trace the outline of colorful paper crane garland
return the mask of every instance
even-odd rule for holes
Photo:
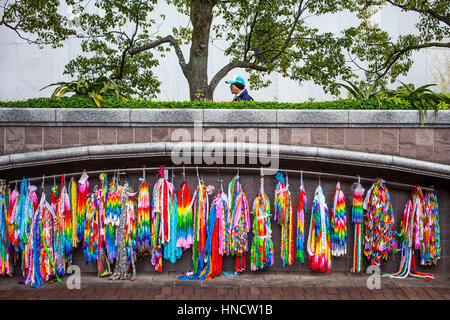
[[[304,263],[304,217],[307,210],[307,201],[306,192],[303,183],[303,172],[301,169],[300,175],[301,179],[300,180],[300,184],[299,199],[297,211],[297,230],[296,253],[296,263]]]
[[[152,264],[155,266],[155,270],[162,272],[162,259],[163,257],[162,246],[167,245],[170,239],[170,218],[172,206],[171,207],[174,195],[174,191],[173,186],[171,187],[165,176],[165,167],[161,166],[160,170],[158,171],[159,177],[153,188],[152,202],[151,223]]]
[[[383,181],[384,180],[378,179],[372,186],[367,194],[364,202],[366,211],[364,221],[364,253],[370,264],[380,266],[382,261],[386,261],[388,257],[388,253],[396,249],[397,244],[395,239],[396,233],[394,229],[394,217],[393,210],[388,190]]]
[[[354,224],[354,241],[353,262],[353,266],[350,272],[357,273],[362,272],[362,268],[363,242],[363,201],[364,189],[358,179],[358,182],[355,188],[352,205],[352,221]]]
[[[425,201],[421,188],[415,185],[412,195],[412,199],[408,200],[403,213],[401,225],[401,230],[399,237],[401,244],[401,263],[399,271],[393,274],[383,274],[383,276],[388,276],[392,278],[405,278],[409,276],[424,279],[427,281],[435,277],[429,273],[424,273],[416,271],[414,250],[420,250],[421,264],[425,264],[424,255],[430,252],[430,241],[432,237],[430,231],[430,223],[432,212],[432,206],[430,201]],[[428,199],[435,195],[430,192]]]
[[[277,182],[275,189],[275,213],[274,220],[281,225],[281,259],[284,267],[287,265],[292,265],[294,261],[293,226],[293,210],[291,193],[288,188],[288,183],[281,172],[278,172],[275,178]]]
[[[331,217],[332,235],[332,255],[337,257],[345,255],[347,252],[347,222],[346,215],[345,198],[344,193],[341,189],[339,181],[336,186]]]
[[[328,209],[326,204],[322,186],[319,184],[315,191],[314,196],[311,213],[311,219],[308,239],[307,248],[309,256],[309,265],[312,270],[319,272],[324,272],[326,268],[329,274],[331,271],[331,228],[328,213]]]
[[[178,199],[177,206],[177,216],[178,214],[177,225],[178,233],[177,246],[180,248],[187,249],[191,247],[194,241],[193,228],[193,213],[192,208],[190,205],[192,200],[190,191],[187,182],[183,181],[179,189],[177,199]]]
[[[272,266],[274,262],[274,252],[273,243],[271,237],[272,233],[270,219],[270,202],[264,190],[264,176],[261,169],[261,184],[260,191],[254,200],[252,214],[254,215],[253,224],[253,238],[251,250],[251,270],[253,271],[258,270]]]
[[[150,253],[151,234],[150,211],[150,198],[149,189],[144,177],[142,180],[138,193],[138,205],[137,238],[137,251],[138,256],[142,256],[146,253]]]
[[[182,251],[193,246],[193,272],[180,278],[191,279],[207,279],[221,274],[223,254],[235,255],[235,276],[245,269],[245,253],[248,249],[247,236],[250,226],[248,203],[237,173],[229,184],[228,195],[223,192],[222,183],[210,206],[208,198],[214,191],[214,186],[206,186],[198,176],[198,185],[192,198],[184,177],[177,195],[173,183],[168,181],[163,165],[150,200],[149,189],[144,177],[137,193],[126,183],[122,187],[116,175],[109,186],[106,174],[100,174],[100,185],[90,192],[88,177],[85,171],[78,182],[72,178],[67,188],[62,174],[60,184],[54,183],[51,189],[51,203],[47,202],[44,191],[39,201],[34,187],[24,177],[19,188],[12,189],[0,179],[0,254],[1,274],[13,275],[17,264],[25,278],[25,283],[37,288],[55,276],[58,282],[72,262],[73,250],[81,243],[86,262],[96,262],[99,276],[110,275],[110,264],[115,261],[116,267],[111,279],[134,279],[136,257],[150,252],[156,270],[162,271],[162,257],[173,263],[181,257]],[[354,189],[352,208],[352,221],[355,225],[355,235],[352,272],[362,272],[362,252],[371,264],[380,265],[397,246],[393,212],[388,190],[381,178],[372,185],[363,202],[364,190],[359,181]],[[419,250],[420,265],[436,265],[441,255],[438,205],[436,193],[430,192],[423,195],[420,187],[416,186],[404,210],[399,238],[402,261],[398,273],[383,275],[398,278],[411,276],[429,280],[434,275],[416,271],[414,250]],[[331,255],[340,256],[347,253],[347,226],[344,194],[337,182],[330,218],[320,181],[314,195],[307,247],[310,267],[317,272],[331,271]],[[296,250],[294,244],[292,199],[289,189],[288,177],[279,172],[276,177],[274,220],[282,225],[281,255],[283,266],[303,261],[304,223],[307,203],[302,174],[297,212],[297,231]],[[264,191],[262,175],[260,191],[253,202],[253,235],[250,260],[252,271],[269,267],[274,264],[270,219],[270,202]]]
[[[232,218],[228,221],[227,230],[227,245],[229,248],[229,255],[235,255],[235,272],[236,274],[245,270],[245,254],[248,249],[248,244],[247,235],[250,230],[250,215],[247,198],[242,188],[238,173],[231,181],[229,184],[228,191],[229,209],[230,213],[228,218]]]

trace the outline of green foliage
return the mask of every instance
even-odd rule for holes
[[[450,22],[449,18],[450,2],[446,0],[420,1],[411,0],[357,0],[348,2],[353,2],[358,16],[361,20],[359,26],[348,28],[345,32],[347,38],[352,44],[349,48],[349,56],[356,66],[364,72],[365,81],[369,83],[374,82],[383,87],[387,82],[394,83],[399,75],[407,75],[413,63],[412,54],[416,51],[431,47],[449,48],[450,44],[447,40],[450,36]],[[408,15],[413,14],[418,17],[417,22],[410,34],[402,34],[397,37],[393,37],[379,26],[372,18],[385,6],[401,9],[402,14]]]
[[[165,14],[157,15],[154,9],[158,0],[65,0],[66,4],[77,5],[81,10],[76,30],[69,19],[57,13],[61,0],[17,0],[0,2],[0,26],[14,30],[20,37],[30,43],[60,45],[72,35],[82,39],[81,46],[83,53],[67,64],[63,73],[78,79],[82,78],[91,81],[100,77],[107,77],[123,87],[127,94],[149,99],[155,98],[160,91],[160,82],[154,75],[152,69],[159,64],[156,54],[164,57],[165,52],[174,48],[185,76],[193,92],[207,92],[207,96],[190,95],[197,99],[210,99],[219,81],[235,68],[245,68],[250,73],[249,80],[252,89],[267,87],[271,83],[265,77],[275,71],[300,83],[311,81],[323,88],[325,92],[337,94],[339,86],[330,84],[341,78],[345,80],[361,76],[360,83],[366,83],[375,91],[396,80],[398,76],[407,74],[413,64],[412,53],[423,48],[434,47],[449,48],[450,26],[449,14],[450,4],[448,0],[419,1],[413,0],[320,0],[308,1],[286,0],[230,0],[226,1],[172,0],[166,1],[190,19],[189,23],[173,27],[171,35],[159,33],[159,28],[165,19]],[[374,16],[385,5],[400,8],[404,14],[413,13],[419,18],[411,34],[402,34],[394,38],[373,21]],[[314,23],[316,17],[342,13],[354,15],[359,19],[358,24],[339,32],[321,32]],[[217,40],[227,45],[221,48],[230,64],[226,65],[211,79],[206,79],[207,73],[197,72],[207,68],[207,51],[204,47]],[[191,45],[189,63],[185,59],[179,45]],[[211,33],[205,36],[205,30]]]
[[[271,81],[262,81],[264,76],[274,71],[279,72],[283,77],[287,77],[300,82],[311,81],[323,87],[324,91],[336,92],[336,87],[329,87],[330,82],[339,77],[351,77],[351,70],[346,63],[346,48],[351,44],[343,34],[335,34],[328,32],[322,32],[312,24],[308,17],[338,13],[344,10],[353,11],[352,1],[331,1],[323,0],[307,1],[285,0],[266,1],[256,0],[242,0],[244,1],[219,2],[217,8],[216,15],[223,19],[223,23],[213,24],[212,31],[214,38],[226,39],[230,44],[225,50],[225,55],[229,56],[232,61],[248,61],[254,65],[266,68],[264,72],[257,70],[252,72],[249,79],[252,89],[258,89],[269,86]]]
[[[45,45],[50,45],[54,48],[63,46],[63,41],[70,36],[76,35],[75,31],[71,28],[70,21],[64,16],[59,13],[58,9],[61,1],[55,0],[27,0],[0,1],[0,31],[3,26],[13,31],[22,39],[26,41],[30,44],[37,44],[41,48]],[[66,0],[65,3],[69,5],[74,4],[75,0]]]
[[[282,102],[232,101],[223,102],[201,101],[156,101],[130,98],[125,100],[115,97],[106,97],[102,102],[102,108],[130,108],[153,109],[157,108],[180,109],[324,109],[357,110],[374,110],[379,109],[388,110],[395,109],[399,110],[404,109],[413,110],[412,105],[399,99],[397,101],[391,100],[385,100],[380,107],[375,99],[364,100],[348,99],[344,99],[333,101],[316,102],[310,101],[300,103]],[[89,97],[78,95],[74,95],[70,97],[61,97],[60,99],[46,98],[36,98],[23,101],[0,101],[0,107],[17,108],[96,108],[95,103]]]
[[[154,32],[152,28],[156,22],[155,18],[150,16],[157,1],[127,0],[97,0],[93,2],[97,9],[97,13],[87,13],[86,7],[80,17],[81,26],[77,36],[82,39],[81,47],[84,54],[78,56],[66,65],[64,73],[77,78],[95,79],[99,77],[105,77],[115,80],[123,89],[125,94],[129,95],[136,94],[140,97],[147,98],[155,98],[159,90],[160,83],[153,74],[152,68],[158,65],[158,61],[150,50],[137,55],[131,56],[129,50],[146,42]],[[164,20],[164,15],[160,15],[161,20]]]
[[[56,98],[58,100],[66,94],[69,93],[75,93],[75,95],[83,96],[87,96],[91,98],[94,102],[97,107],[100,107],[100,100],[104,100],[104,97],[111,96],[125,100],[127,99],[120,93],[125,90],[113,80],[111,80],[103,76],[102,76],[92,81],[90,81],[82,78],[76,81],[64,82],[59,82],[50,84],[40,89],[42,90],[48,87],[57,85],[57,87],[52,94],[52,98]]]
[[[381,105],[380,97],[386,92],[385,90],[377,91],[376,88],[376,83],[374,83],[368,87],[363,85],[364,86],[357,86],[357,84],[347,80],[344,80],[348,85],[340,83],[332,83],[332,85],[340,87],[342,87],[348,90],[349,94],[350,94],[356,99],[366,100],[373,99],[377,100],[378,104]]]
[[[398,100],[396,101],[402,100],[408,102],[412,108],[418,110],[420,115],[421,121],[423,125],[424,119],[424,112],[430,109],[434,110],[436,118],[437,118],[439,108],[443,108],[450,103],[450,99],[448,95],[435,93],[428,88],[436,85],[434,84],[429,84],[421,86],[417,88],[412,84],[404,84],[402,81],[402,86],[400,86],[395,90],[390,90],[385,92],[384,95],[389,98],[390,96]]]

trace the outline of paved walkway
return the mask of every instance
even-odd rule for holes
[[[381,278],[381,289],[368,289],[366,285],[368,274],[334,273],[328,274],[306,273],[245,273],[233,278],[228,278],[223,275],[213,279],[196,281],[182,280],[178,279],[179,274],[171,273],[144,273],[138,274],[136,281],[110,281],[104,278],[97,278],[95,274],[82,273],[81,278],[81,289],[67,290],[68,276],[64,277],[60,283],[50,282],[38,289],[34,289],[19,283],[21,277],[0,277],[0,299],[18,299],[35,300],[60,299],[69,300],[78,299],[82,300],[99,299],[132,299],[195,300],[272,300],[284,299],[317,300],[371,300],[375,299],[418,300],[450,300],[450,276],[446,274],[436,274],[436,279],[426,282],[420,279],[411,278],[401,279]]]

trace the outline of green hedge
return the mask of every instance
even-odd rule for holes
[[[194,109],[198,108],[203,109],[351,109],[355,110],[364,109],[370,110],[387,109],[413,109],[409,103],[390,100],[383,101],[381,107],[376,100],[355,100],[347,99],[333,101],[292,103],[290,102],[258,102],[254,101],[250,102],[220,102],[200,101],[196,102],[186,101],[168,101],[134,100],[130,99],[126,101],[112,97],[102,100],[101,108],[155,108]],[[0,107],[17,108],[97,108],[91,98],[80,96],[74,96],[70,97],[63,97],[58,100],[54,98],[35,98],[22,101],[0,101]]]

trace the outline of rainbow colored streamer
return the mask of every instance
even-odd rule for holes
[[[169,182],[169,192],[171,196],[169,203],[169,210],[170,214],[168,223],[170,224],[170,231],[169,240],[164,248],[164,258],[168,260],[173,263],[175,263],[177,259],[181,258],[182,252],[181,248],[177,247],[178,235],[177,227],[178,225],[177,220],[178,216],[177,209],[177,196],[173,184]]]
[[[117,229],[121,210],[120,187],[113,182],[112,182],[109,189],[108,196],[106,204],[105,219],[105,236],[107,256],[109,264],[112,264],[115,258],[117,258]]]
[[[83,249],[85,258],[87,263],[92,262],[94,263],[97,262],[99,243],[99,237],[98,214],[98,210],[95,198],[95,194],[91,194],[87,200],[85,212],[86,212],[84,232],[83,245]]]
[[[190,205],[192,200],[190,191],[187,182],[183,181],[178,192],[177,213],[178,216],[177,221],[177,228],[178,232],[177,247],[185,249],[189,249],[192,245],[194,240],[193,229],[193,215],[192,208]]]
[[[150,200],[149,189],[147,184],[144,180],[139,188],[138,199],[138,207],[137,230],[137,252],[139,256],[143,256],[146,252],[150,253],[151,234],[150,223]]]
[[[331,229],[326,202],[322,187],[319,185],[315,190],[311,213],[311,220],[309,232],[307,248],[309,256],[309,265],[313,271],[324,272],[326,269],[329,274],[331,271]]]
[[[55,233],[54,238],[55,239],[54,244],[55,262],[56,270],[56,274],[60,276],[65,276],[65,266],[66,262],[65,257],[65,224],[66,210],[64,202],[65,200],[65,189],[63,184],[64,174],[61,178],[61,191],[58,196],[56,201],[55,212],[56,222],[54,230]]]
[[[208,211],[207,212],[208,201],[207,192],[205,184],[200,182],[195,191],[192,202],[193,208],[193,228],[194,234],[193,247],[193,273],[196,274],[197,272],[198,258],[202,253],[204,249],[205,245],[206,237],[206,222]]]
[[[89,192],[89,183],[87,179],[84,183],[78,183],[78,191],[77,198],[78,202],[77,207],[77,237],[80,242],[84,237],[84,231],[86,211],[87,206],[86,205]]]
[[[229,195],[229,207],[231,218],[227,227],[227,241],[229,245],[229,254],[235,255],[235,272],[237,273],[245,270],[245,254],[248,250],[248,244],[247,235],[250,230],[250,210],[249,210],[247,198],[242,188],[238,174],[232,180],[229,185],[228,191]]]
[[[98,270],[98,277],[104,277],[110,274],[111,270],[107,255],[106,240],[106,234],[107,234],[105,221],[106,217],[106,204],[109,192],[107,179],[107,175],[105,173],[101,173],[99,177],[100,179],[100,188],[94,192],[98,213],[98,226],[99,230],[97,266]]]
[[[304,263],[304,217],[307,210],[307,200],[306,193],[304,189],[303,185],[301,185],[299,196],[299,199],[297,213],[297,230],[296,253],[296,259],[297,263]]]
[[[332,241],[332,255],[337,257],[345,255],[347,252],[347,224],[346,213],[345,198],[344,193],[341,189],[339,181],[336,186],[334,197],[334,204],[332,210],[331,219],[332,233],[331,237]]]
[[[281,258],[283,266],[292,265],[294,261],[294,242],[293,238],[294,234],[293,229],[293,209],[291,193],[288,189],[288,185],[285,185],[285,179],[282,173],[278,172],[275,178],[277,182],[275,189],[275,221],[280,224],[282,228],[281,233]]]
[[[362,272],[362,268],[363,238],[363,197],[364,190],[361,184],[358,183],[355,189],[353,198],[352,207],[352,221],[354,224],[354,239],[353,262],[353,266],[350,272],[357,273]]]
[[[253,207],[252,214],[254,215],[253,224],[253,238],[251,250],[251,271],[260,270],[272,266],[274,262],[274,252],[273,243],[271,237],[272,229],[271,231],[270,216],[270,201],[265,193],[258,193],[253,203]]]
[[[76,248],[80,240],[77,235],[78,229],[77,222],[78,224],[78,212],[77,214],[78,206],[78,195],[77,184],[74,178],[72,178],[69,183],[69,198],[71,215],[72,221],[71,225],[72,231],[72,248]]]

